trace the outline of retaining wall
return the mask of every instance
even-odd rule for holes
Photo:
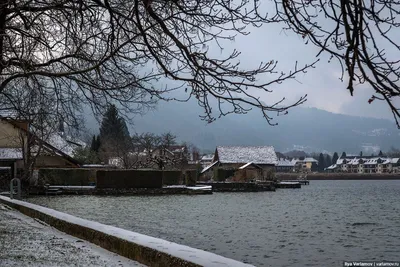
[[[22,201],[12,200],[7,197],[0,196],[0,202],[1,202],[31,217],[36,218],[68,234],[88,241],[108,250],[146,265],[156,267],[183,266],[192,267],[196,266],[219,267],[233,266],[238,267],[253,266],[211,253],[148,236],[95,222],[83,219],[64,213]]]

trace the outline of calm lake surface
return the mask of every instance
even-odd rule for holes
[[[84,218],[130,230],[212,252],[258,266],[342,266],[342,260],[400,260],[400,181],[311,181],[310,185],[297,189],[281,189],[274,192],[242,193],[217,193],[201,196],[149,196],[111,197],[89,196],[38,197],[29,199],[30,202],[48,207]]]

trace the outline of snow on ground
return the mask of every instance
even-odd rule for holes
[[[68,235],[46,225],[42,222],[26,216],[0,203],[0,266],[19,267],[60,266],[102,266],[106,267],[137,266],[145,266],[136,262],[103,249],[93,244]]]

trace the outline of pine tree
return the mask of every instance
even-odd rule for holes
[[[338,153],[336,152],[334,152],[334,154],[332,158],[332,164],[336,164],[337,161],[339,157],[338,158]]]
[[[363,152],[361,150],[359,155],[360,155],[361,158],[363,156]]]
[[[118,111],[115,105],[110,105],[107,110],[105,114],[101,123],[100,130],[100,134],[96,141],[96,142],[100,147],[97,148],[100,154],[100,158],[105,161],[112,157],[117,157],[121,158],[126,159],[129,152],[131,150],[132,144],[128,129],[126,123],[124,119],[118,115]]]
[[[341,158],[345,158],[346,156],[346,152],[343,152],[341,156]]]
[[[100,129],[100,139],[103,143],[108,140],[116,140],[125,141],[130,137],[129,132],[125,120],[118,115],[118,111],[115,105],[110,105],[107,110],[103,118]]]
[[[328,153],[325,158],[325,167],[328,167],[332,165],[332,159],[330,155]]]
[[[383,154],[381,150],[380,151],[378,155],[381,157],[383,156]]]
[[[100,148],[101,144],[100,135],[97,135],[96,142],[96,152],[98,152]]]
[[[96,135],[93,135],[92,138],[90,149],[92,151],[96,152],[97,145],[96,140]]]
[[[324,155],[321,153],[320,152],[318,163],[318,168],[320,172],[324,171],[325,166]]]

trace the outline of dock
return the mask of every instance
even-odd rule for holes
[[[309,183],[309,180],[282,180],[279,182],[285,182],[300,183],[302,185],[309,185],[310,181]]]
[[[278,182],[276,185],[277,188],[285,189],[286,188],[298,189],[302,187],[301,186],[302,184],[298,182],[280,181],[282,182]]]
[[[256,182],[197,182],[197,185],[207,186],[211,186],[213,192],[256,192],[271,191],[275,191],[275,184],[272,182],[264,182],[260,183]]]

